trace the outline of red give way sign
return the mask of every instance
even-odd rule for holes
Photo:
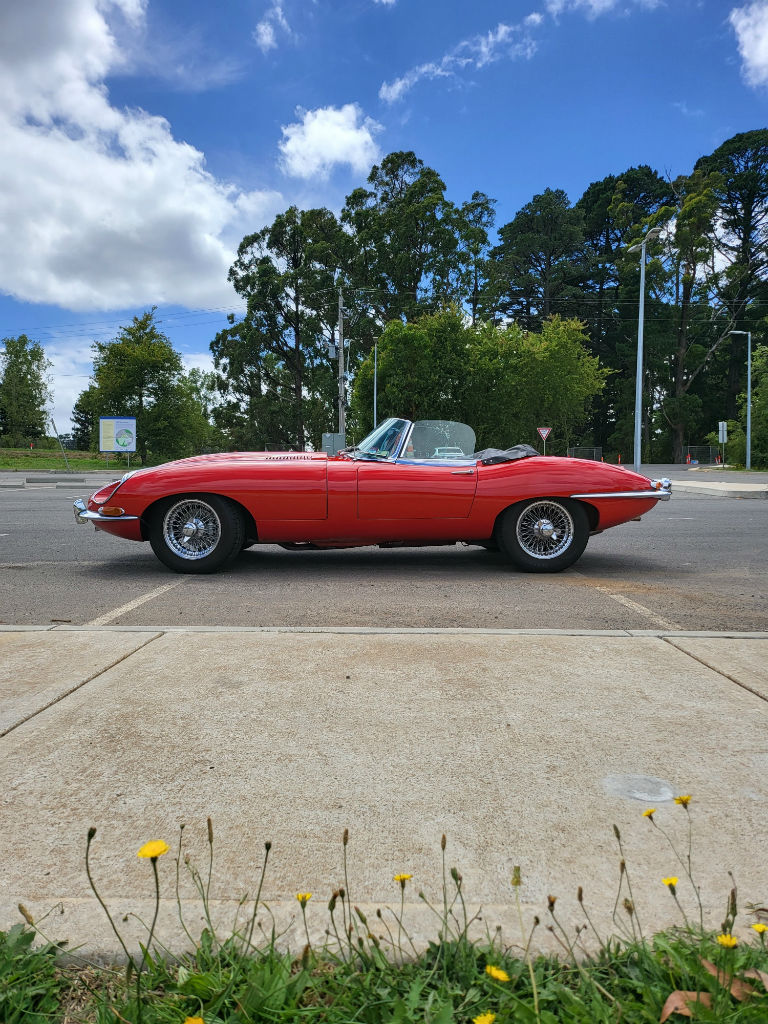
[[[553,429],[550,427],[538,427],[537,430],[542,439],[542,440],[546,440]]]

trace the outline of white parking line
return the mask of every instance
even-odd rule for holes
[[[592,587],[618,603],[644,617],[663,629],[678,631],[684,629],[681,625],[670,620],[664,618],[645,606],[622,595],[613,592],[609,587],[591,582],[585,574],[575,571],[575,573],[587,581]]]
[[[668,629],[676,631],[683,629],[680,624],[665,619],[641,604],[623,596],[612,592],[604,587],[598,586],[595,588],[617,602],[643,616],[663,629]]]
[[[101,626],[106,625],[123,615],[133,610],[143,604],[163,594],[185,582],[186,576],[169,583],[162,585],[147,593],[99,617],[84,624],[87,626]]]

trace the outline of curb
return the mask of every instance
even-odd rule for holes
[[[673,480],[672,489],[673,495],[680,494],[694,494],[704,496],[749,499],[768,499],[768,487],[762,484],[742,485],[732,485],[721,483],[679,483]]]
[[[109,633],[113,632],[169,634],[180,633],[263,634],[388,635],[507,636],[511,637],[543,636],[646,638],[751,639],[768,640],[768,631],[656,630],[609,630],[525,628],[517,629],[471,627],[391,627],[337,626],[179,626],[109,625],[99,626],[68,624],[0,624],[0,633],[25,632],[82,632]]]

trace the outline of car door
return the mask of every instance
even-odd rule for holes
[[[477,467],[475,461],[439,460],[426,461],[402,459],[395,461],[359,461],[357,468],[357,496],[358,516],[359,520],[391,520],[462,519],[470,515],[477,484]]]

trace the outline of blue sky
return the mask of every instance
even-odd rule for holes
[[[574,202],[591,182],[643,162],[675,177],[735,133],[765,126],[768,95],[768,0],[426,0],[227,0],[221,5],[192,0],[30,0],[2,5],[0,22],[0,338],[25,333],[41,341],[53,362],[54,414],[59,430],[67,430],[72,403],[89,378],[91,342],[109,339],[136,313],[157,304],[163,328],[189,365],[209,366],[208,344],[237,302],[225,276],[238,241],[292,203],[340,208],[348,191],[363,183],[372,163],[391,150],[411,149],[445,178],[449,196],[460,203],[479,188],[497,200],[499,226],[545,187],[564,188]]]

